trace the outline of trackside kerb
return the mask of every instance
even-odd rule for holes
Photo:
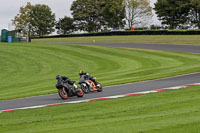
[[[43,107],[54,106],[66,104],[78,103],[85,102],[93,101],[102,100],[117,98],[129,96],[143,95],[146,94],[156,92],[166,91],[178,89],[185,88],[193,86],[200,86],[200,83],[193,83],[195,84],[190,84],[181,86],[177,86],[168,88],[158,89],[159,90],[146,91],[134,93],[125,94],[113,96],[103,97],[99,98],[91,99],[82,100],[69,102],[65,102],[53,104],[42,105],[36,106],[27,107],[21,108],[11,109],[5,110],[1,110],[0,113],[10,112],[12,111],[23,110],[28,109],[39,108]]]

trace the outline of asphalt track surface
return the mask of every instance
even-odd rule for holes
[[[60,103],[68,101],[73,101],[91,99],[103,97],[112,96],[131,93],[146,91],[149,91],[159,89],[172,87],[177,86],[185,85],[187,84],[200,83],[200,72],[197,73],[189,74],[160,79],[144,81],[142,82],[133,83],[118,85],[105,87],[103,88],[103,92],[98,92],[86,94],[82,98],[72,97],[66,100],[62,100],[58,95],[58,94],[45,95],[41,96],[36,96],[27,98],[23,98],[10,100],[0,101],[0,111],[4,110],[27,107],[43,105],[48,104],[53,104]],[[78,45],[76,44],[83,45],[96,45],[114,47],[118,47],[137,48],[150,49],[163,50],[174,51],[187,52],[200,54],[200,46],[192,45],[185,45],[163,44],[144,44],[124,43],[56,43],[58,44],[65,44],[63,45],[71,44]]]

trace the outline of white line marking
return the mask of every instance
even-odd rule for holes
[[[141,92],[131,93],[120,95],[111,96],[105,97],[96,98],[83,100],[74,101],[66,102],[58,103],[50,104],[35,106],[26,107],[20,108],[10,109],[4,110],[0,110],[0,113],[9,112],[19,110],[32,109],[45,107],[50,106],[54,106],[66,104],[78,103],[85,102],[100,100],[106,99],[110,99],[124,97],[129,96],[140,95],[145,94],[158,92],[163,91],[172,90],[176,89],[185,88],[193,86],[199,86],[200,84],[200,83],[193,83],[195,84],[191,84],[180,86],[172,87],[168,88],[164,88],[150,91],[145,91]]]

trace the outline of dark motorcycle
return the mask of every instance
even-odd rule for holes
[[[92,78],[92,80],[87,78],[87,76],[85,75],[80,75],[79,82],[78,83],[80,84],[81,88],[84,92],[84,93],[95,92],[95,91],[100,92],[103,90],[102,85],[96,81],[96,78]]]
[[[56,77],[57,81],[56,88],[58,89],[58,93],[61,98],[63,99],[67,99],[69,97],[75,96],[79,97],[83,97],[84,93],[82,89],[75,84],[75,81],[72,82],[69,78],[65,77],[66,76],[57,75]]]

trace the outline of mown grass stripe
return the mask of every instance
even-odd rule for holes
[[[97,79],[103,86],[107,86],[149,80],[185,74],[195,72],[200,72],[200,55],[198,54],[152,50],[133,49],[121,48],[115,48],[99,46],[62,45],[44,44],[31,43],[27,45],[28,44],[5,44],[0,43],[0,63],[0,100],[2,100],[40,95],[56,93],[56,89],[55,87],[56,81],[55,76],[58,74],[65,75],[77,81],[79,77],[78,74],[81,68],[96,77]]]

